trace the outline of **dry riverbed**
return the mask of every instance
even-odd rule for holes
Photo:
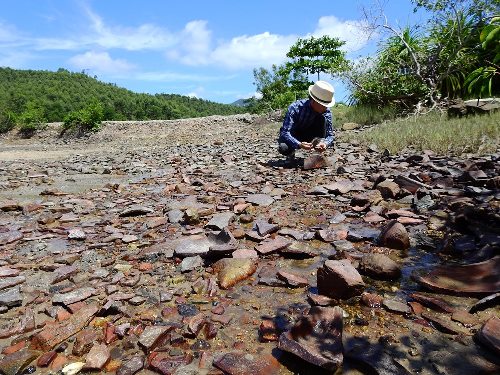
[[[59,137],[60,124],[52,124],[29,140],[12,133],[0,139],[0,374],[48,373],[189,374],[459,374],[494,373],[500,370],[499,318],[500,282],[500,155],[451,159],[428,152],[391,155],[374,147],[342,142],[342,132],[334,148],[310,170],[303,153],[297,165],[287,166],[276,152],[275,139],[280,125],[252,115],[233,115],[171,121],[109,122],[98,132],[82,138]]]

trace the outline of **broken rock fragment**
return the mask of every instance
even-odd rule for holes
[[[239,282],[251,276],[257,270],[257,264],[255,260],[247,258],[246,259],[232,258],[224,258],[214,263],[213,268],[217,275],[219,284],[222,289],[227,289],[233,286]]]
[[[343,313],[341,307],[319,307],[315,306],[310,309],[309,314],[304,316],[288,331],[281,334],[279,339],[278,346],[280,349],[294,354],[306,361],[329,371],[334,371],[342,365],[343,359],[342,335],[343,327]]]

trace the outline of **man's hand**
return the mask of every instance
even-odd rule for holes
[[[313,148],[312,144],[309,142],[302,142],[301,141],[300,146],[301,149],[310,150]]]
[[[316,150],[321,152],[325,151],[327,147],[325,142],[320,142],[313,148]]]

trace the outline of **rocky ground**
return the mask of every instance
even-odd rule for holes
[[[0,372],[8,375],[33,373],[202,374],[491,374],[500,372],[500,215],[500,154],[462,159],[437,156],[431,152],[390,155],[386,151],[342,141],[344,132],[339,131],[335,149],[324,158],[303,156],[295,166],[285,165],[274,149],[278,125],[257,117],[240,115],[173,121],[107,123],[100,132],[82,138],[58,137],[60,126],[55,123],[29,140],[10,133],[0,140]]]

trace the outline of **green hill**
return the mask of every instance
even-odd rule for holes
[[[4,116],[10,113],[21,114],[28,108],[39,108],[48,122],[62,121],[68,113],[82,108],[92,101],[98,100],[104,107],[105,120],[135,120],[172,119],[198,117],[212,115],[227,115],[245,112],[245,108],[224,104],[173,94],[149,94],[135,93],[111,83],[104,83],[82,73],[76,73],[63,69],[57,71],[17,70],[9,68],[0,68],[0,116]]]

